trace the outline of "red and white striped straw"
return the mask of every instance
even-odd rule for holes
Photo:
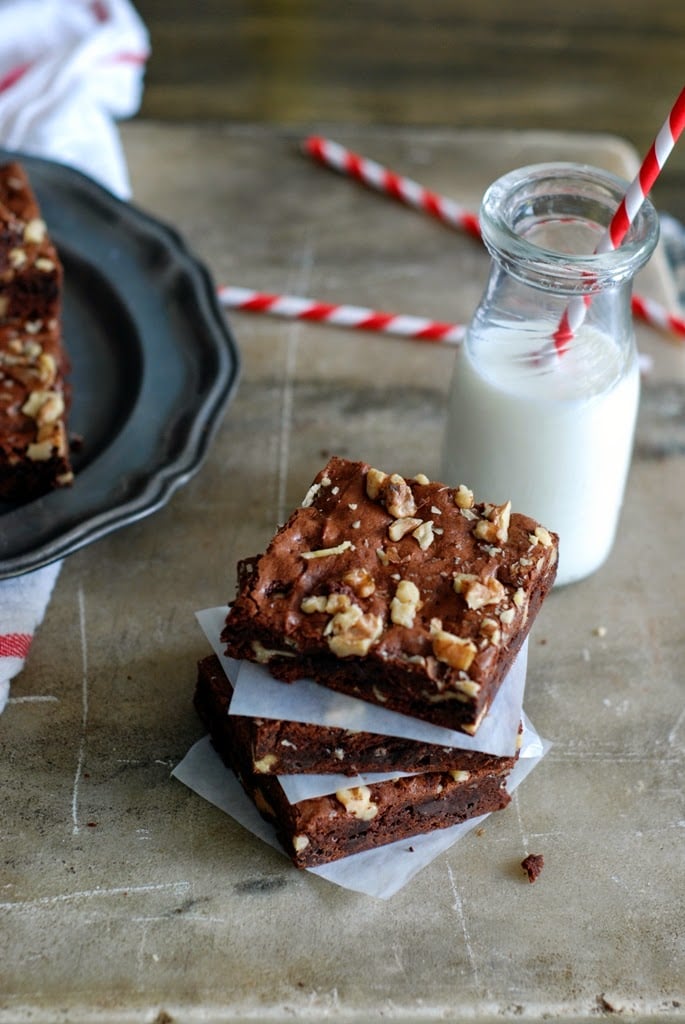
[[[258,312],[289,319],[318,322],[340,327],[384,333],[388,335],[420,341],[459,344],[465,335],[465,325],[434,321],[423,317],[378,311],[353,305],[323,303],[312,299],[286,294],[269,294],[242,287],[226,285],[218,289],[219,300],[229,308],[247,312]]]
[[[595,250],[598,254],[612,251],[620,246],[634,221],[646,198],[685,127],[685,87],[680,93],[644,159],[636,176],[631,183]],[[591,300],[590,296],[577,296],[569,303],[553,337],[557,351],[563,352],[585,319],[588,306]],[[643,312],[649,312],[649,305],[642,300]]]
[[[303,152],[325,165],[357,180],[375,190],[392,197],[443,222],[480,238],[480,229],[477,215],[452,200],[426,188],[410,178],[400,175],[376,162],[360,155],[333,141],[319,136],[309,136],[302,144]]]
[[[644,296],[632,295],[632,311],[635,318],[649,325],[659,328],[665,332],[679,335],[685,337],[685,318],[669,313],[661,304]]]
[[[466,231],[479,239],[481,234],[477,215],[447,198],[377,163],[347,149],[339,143],[316,135],[305,139],[301,146],[304,152],[318,161],[383,193],[431,215],[449,227]],[[671,314],[657,301],[633,294],[632,301],[632,312],[638,319],[662,331],[685,338],[685,319]],[[653,146],[654,156],[645,161],[648,170],[653,167],[652,159],[661,167],[676,141],[670,130],[670,147],[666,153],[663,136],[667,133],[663,127]],[[682,92],[675,106],[674,122],[677,130],[678,119],[682,120]],[[619,208],[616,215],[618,225],[624,218]],[[629,210],[628,192],[624,201]]]

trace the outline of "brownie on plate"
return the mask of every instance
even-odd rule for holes
[[[65,376],[69,368],[62,337],[60,320],[62,269],[55,249],[49,238],[34,195],[21,165],[13,163],[0,166],[0,500],[25,501],[67,484],[73,480],[66,423],[69,396]]]
[[[17,162],[0,165],[0,320],[18,325],[39,321],[44,328],[60,317],[63,268],[40,213],[37,200],[24,170]]]
[[[516,757],[499,757],[483,753],[396,737],[290,721],[242,716],[229,716],[228,712],[233,688],[216,655],[209,655],[199,662],[194,701],[198,713],[219,746],[230,743],[233,736],[240,736],[240,747],[249,753],[251,771],[255,774],[348,774],[400,771],[413,772],[488,769],[512,769]]]
[[[458,767],[403,776],[387,781],[340,789],[330,794],[290,804],[276,775],[255,773],[252,720],[226,713],[231,688],[217,684],[216,671],[221,669],[217,659],[210,657],[201,662],[196,705],[209,730],[215,747],[224,761],[234,772],[261,815],[275,825],[279,841],[296,866],[302,868],[328,863],[348,855],[458,823],[505,807],[511,801],[505,784],[515,758],[468,755],[454,762]],[[314,750],[321,747],[320,726],[300,726],[297,734]]]
[[[303,502],[274,537],[264,554],[238,564],[238,592],[222,633],[227,655],[263,663],[276,678],[289,681],[306,676],[328,687],[441,726],[474,734],[520,649],[556,576],[558,537],[536,521],[503,505],[477,503],[467,486],[452,487],[418,476],[410,479],[376,470],[367,464],[333,457],[316,477]]]

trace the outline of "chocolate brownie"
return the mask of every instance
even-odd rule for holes
[[[420,476],[410,479],[381,472],[364,463],[334,457],[316,478],[303,503],[277,533],[264,554],[238,564],[238,592],[221,635],[230,657],[262,662],[275,677],[289,682],[307,676],[326,686],[435,724],[474,734],[521,647],[556,574],[558,538],[534,520],[503,505],[477,503],[467,486],[451,487]]]
[[[41,211],[27,174],[20,163],[14,161],[0,165],[0,203],[9,209],[16,217],[26,222],[36,219],[41,219]]]
[[[502,757],[395,737],[274,719],[229,716],[228,712],[233,688],[216,655],[210,655],[199,661],[194,703],[199,715],[218,744],[229,743],[233,735],[239,734],[241,747],[249,752],[251,771],[255,774],[289,774],[336,773],[352,775],[358,773],[399,771],[416,772],[461,770],[465,771],[512,769],[516,757]]]
[[[459,823],[468,819],[504,808],[510,802],[505,783],[514,759],[485,757],[481,765],[425,772],[369,785],[339,789],[335,793],[290,804],[276,776],[254,773],[249,720],[226,713],[226,689],[202,688],[198,706],[208,725],[213,743],[223,760],[234,772],[261,815],[275,825],[279,841],[296,866],[302,868],[327,863],[348,855]]]
[[[73,481],[66,424],[69,396],[66,378],[69,366],[62,338],[60,316],[62,269],[56,251],[49,238],[37,202],[22,167],[14,163],[0,167],[0,500],[25,501]]]
[[[62,266],[39,210],[37,201],[23,169],[17,162],[0,165],[0,322],[23,325],[40,321],[41,327],[47,326],[60,317],[63,273]]]

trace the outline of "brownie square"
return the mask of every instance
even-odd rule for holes
[[[18,163],[0,166],[0,500],[26,501],[73,481],[66,424],[69,401],[66,377],[69,367],[62,337],[60,320],[62,268],[25,173]]]
[[[195,701],[197,709],[208,728],[215,747],[226,764],[236,775],[246,793],[263,817],[274,824],[281,845],[296,866],[302,868],[328,863],[348,855],[452,825],[506,807],[510,801],[505,782],[516,758],[499,758],[462,752],[452,767],[365,785],[339,789],[334,793],[290,804],[276,775],[255,772],[253,739],[260,728],[260,722],[227,713],[230,688],[215,655],[200,661]],[[315,755],[328,731],[315,726],[301,726],[297,737],[309,744]],[[287,735],[288,723],[274,723],[285,730],[276,735]]]
[[[231,682],[214,654],[199,661],[194,701],[197,712],[218,743],[229,743],[234,735],[240,735],[241,748],[249,752],[250,770],[256,775],[385,773],[394,771],[415,772],[512,768],[517,757],[504,757],[397,737],[291,721],[234,715],[229,716],[229,707],[233,691]]]
[[[8,323],[19,324],[40,321],[43,328],[60,317],[63,274],[62,265],[40,213],[39,206],[24,169],[16,162],[0,165],[0,321]]]
[[[221,635],[229,656],[263,663],[275,677],[288,682],[303,677],[401,713],[474,735],[525,639],[557,572],[558,537],[528,516],[511,511],[509,503],[499,506],[476,501],[467,486],[451,487],[420,476],[410,479],[379,471],[364,463],[334,457],[317,475],[305,499],[262,554],[238,565],[238,592]]]

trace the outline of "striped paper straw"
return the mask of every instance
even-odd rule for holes
[[[635,318],[643,322],[667,332],[685,336],[685,318],[669,313],[663,306],[655,301],[643,296],[633,295],[632,300],[632,311]]]
[[[378,311],[353,305],[323,303],[312,299],[286,294],[269,294],[242,287],[226,285],[218,288],[218,296],[221,302],[229,308],[247,312],[260,312],[283,318],[324,323],[328,325],[375,332],[420,341],[458,344],[462,341],[465,333],[464,325],[434,321],[423,317]]]
[[[426,188],[410,178],[400,175],[376,162],[360,155],[331,140],[318,136],[310,136],[304,140],[302,147],[304,152],[325,165],[357,180],[377,191],[394,198],[443,222],[480,238],[480,230],[477,215],[461,206],[454,201]]]
[[[596,248],[597,253],[611,252],[620,246],[675,145],[685,126],[685,87],[680,93],[644,159],[636,176],[631,183],[612,219]],[[590,300],[590,296],[578,296],[571,300],[553,337],[558,352],[563,352],[571,339],[583,323]],[[642,299],[644,312],[648,312],[648,306]]]
[[[303,152],[324,164],[412,207],[427,213],[450,227],[466,231],[477,238],[481,237],[477,215],[449,199],[425,188],[411,179],[404,177],[376,162],[351,151],[335,141],[317,136],[309,136],[302,144]],[[685,337],[685,319],[671,314],[657,301],[633,294],[632,301],[632,311],[637,318],[651,326],[674,335]],[[663,128],[653,147],[655,152],[654,160],[658,163],[656,153],[663,151]],[[623,219],[617,210],[617,224]],[[676,106],[682,103],[682,93]],[[662,155],[661,164],[666,159]],[[648,167],[653,166],[650,159]]]

